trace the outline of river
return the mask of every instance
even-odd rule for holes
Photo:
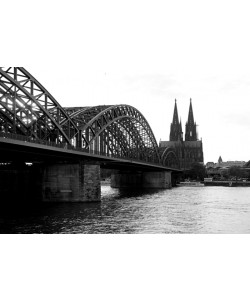
[[[180,187],[169,190],[125,190],[113,189],[108,186],[102,186],[102,201],[98,203],[46,203],[15,209],[14,205],[0,212],[0,233],[92,233],[165,233],[173,234],[180,233],[250,233],[250,188],[244,187]]]

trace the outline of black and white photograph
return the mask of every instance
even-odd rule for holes
[[[156,1],[94,1],[18,1],[9,2],[1,1],[1,62],[12,67],[0,67],[0,239],[3,246],[2,258],[4,291],[2,299],[220,299],[249,299],[245,274],[241,268],[249,269],[250,195],[250,46],[249,38],[250,6],[246,1],[198,1],[194,0]],[[42,277],[45,281],[40,295],[37,289]],[[38,273],[37,281],[30,275]],[[24,283],[24,276],[31,280]],[[34,267],[37,262],[40,272]]]

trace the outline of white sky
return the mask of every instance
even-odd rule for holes
[[[250,160],[250,52],[249,35],[250,21],[247,1],[177,1],[127,1],[45,1],[37,1],[34,8],[34,1],[11,1],[1,5],[1,10],[7,13],[1,15],[2,30],[1,35],[1,56],[6,65],[24,67],[45,86],[62,106],[86,106],[106,104],[129,104],[137,108],[147,119],[157,139],[168,140],[174,105],[174,99],[177,99],[179,115],[182,119],[183,129],[188,116],[189,98],[193,100],[194,117],[198,125],[199,135],[203,140],[205,162],[210,161],[217,161],[220,154],[224,160]]]

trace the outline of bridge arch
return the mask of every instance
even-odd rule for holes
[[[13,133],[22,131],[24,135],[44,140],[54,141],[58,143],[66,143],[71,144],[73,139],[78,135],[78,128],[58,102],[55,99],[27,70],[22,67],[0,67],[0,112],[2,116],[5,115],[11,120],[8,130]],[[65,121],[63,125],[60,124],[62,119]]]
[[[161,159],[157,142],[150,126],[144,116],[134,107],[127,105],[118,105],[69,108],[63,108],[49,92],[23,67],[0,67],[0,131],[7,133],[14,133],[34,139],[79,147],[85,151],[92,153],[129,159],[161,164]]]
[[[178,169],[180,168],[180,163],[176,153],[174,149],[170,147],[166,147],[168,148],[165,148],[161,155],[161,163],[164,167],[165,166]]]
[[[117,157],[143,160],[149,162],[160,163],[160,159],[158,147],[155,137],[150,126],[144,116],[134,107],[127,105],[113,105],[109,106],[99,106],[86,108],[66,108],[66,109],[77,125],[81,133],[81,147],[90,151],[103,153],[105,155]]]

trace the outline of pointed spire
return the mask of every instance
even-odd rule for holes
[[[173,120],[172,124],[178,124],[178,114],[177,105],[177,101],[175,98],[175,104],[174,109]]]
[[[194,121],[193,111],[192,104],[192,100],[190,97],[190,104],[189,109],[188,120],[186,124],[186,128],[185,139],[187,141],[196,141],[197,139],[196,123]]]
[[[190,104],[189,108],[188,123],[191,124],[189,125],[194,124],[193,107],[192,109],[192,100],[190,97]]]
[[[180,125],[178,116],[177,101],[175,98],[174,112],[173,116],[173,120],[171,124],[170,131],[170,141],[177,141],[182,139],[181,134],[182,130],[180,129]]]

